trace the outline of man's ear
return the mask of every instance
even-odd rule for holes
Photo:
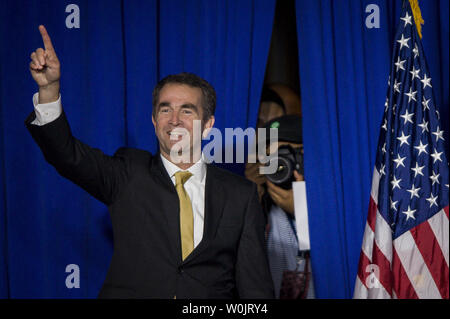
[[[213,116],[211,116],[206,122],[204,126],[204,127],[202,135],[203,138],[206,138],[209,133],[210,130],[213,126],[215,122],[215,117]]]
[[[152,114],[151,118],[152,116],[152,122],[156,130],[156,122],[154,117]]]

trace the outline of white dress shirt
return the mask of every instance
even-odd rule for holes
[[[184,187],[190,198],[192,204],[194,228],[194,247],[196,247],[200,242],[203,236],[204,215],[205,197],[206,166],[206,164],[202,155],[199,161],[189,168],[187,170],[193,175],[185,182]],[[165,168],[173,183],[175,186],[175,173],[182,170],[174,164],[161,155],[161,158]]]
[[[192,175],[184,184],[185,189],[189,196],[192,204],[194,225],[194,248],[199,244],[203,236],[204,217],[205,197],[206,164],[202,155],[201,159],[188,169],[188,170]],[[41,126],[49,123],[55,120],[62,114],[61,94],[56,102],[42,104],[38,104],[39,93],[35,93],[33,96],[33,102],[36,119],[31,124]],[[179,167],[172,163],[161,155],[162,162],[170,177],[175,186],[175,173],[181,170]]]

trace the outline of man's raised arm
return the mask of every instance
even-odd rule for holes
[[[25,123],[33,138],[41,149],[46,160],[55,167],[59,174],[67,178],[84,189],[98,199],[106,204],[112,203],[127,180],[129,171],[127,163],[126,149],[121,149],[112,157],[104,154],[101,150],[93,148],[73,137],[70,127],[60,103],[60,63],[45,27],[41,25],[39,29],[42,37],[45,49],[39,48],[31,54],[30,71],[33,78],[39,86],[38,102],[34,97],[35,109],[26,120]]]

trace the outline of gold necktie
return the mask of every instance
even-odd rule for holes
[[[192,175],[189,171],[179,171],[175,173],[176,186],[175,186],[179,197],[180,209],[180,231],[181,235],[182,257],[183,261],[194,249],[193,230],[193,213],[191,201],[183,185]]]

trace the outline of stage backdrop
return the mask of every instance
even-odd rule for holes
[[[396,26],[400,17],[402,1],[383,0],[328,0],[318,1],[296,0],[300,79],[302,96],[305,163],[311,244],[311,255],[317,296],[324,298],[352,298],[367,213],[378,138],[383,114],[392,55],[392,49]],[[433,89],[441,116],[441,123],[444,130],[448,157],[449,143],[449,22],[448,18],[449,0],[423,0],[419,1],[425,23],[422,28],[424,51],[431,71]],[[376,5],[379,10],[379,28],[367,28],[365,19],[374,12],[370,6],[366,14],[366,8],[370,5]]]
[[[46,163],[41,153],[24,126],[24,120],[32,110],[32,96],[37,88],[28,70],[31,52],[43,45],[38,29],[39,24],[45,25],[51,37],[62,66],[61,90],[63,106],[68,117],[74,134],[81,140],[110,154],[121,146],[139,147],[155,153],[157,145],[151,120],[151,92],[158,79],[169,74],[185,71],[194,72],[208,80],[217,90],[216,126],[221,129],[228,127],[246,127],[255,125],[270,42],[275,4],[274,0],[215,1],[205,0],[188,1],[174,0],[155,1],[121,0],[88,1],[36,0],[29,1],[3,0],[0,4],[0,186],[0,297],[25,298],[89,298],[96,297],[106,275],[112,252],[112,236],[109,216],[105,206],[71,183],[58,175],[53,167]],[[75,268],[65,270],[67,265],[76,265],[80,272],[80,288],[67,289],[66,278]],[[76,9],[68,4],[77,4],[79,11],[79,28],[67,28],[76,24]]]

